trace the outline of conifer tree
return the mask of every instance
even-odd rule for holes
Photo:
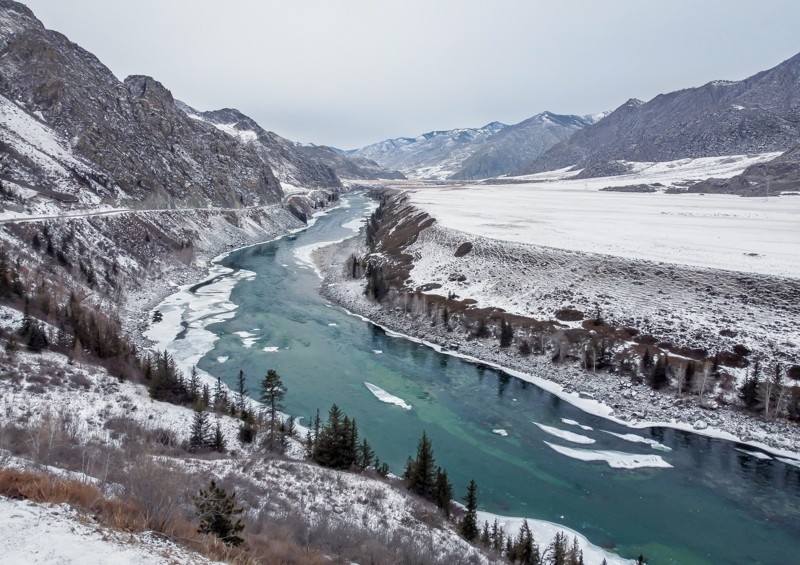
[[[566,565],[567,561],[568,543],[567,536],[562,532],[558,532],[548,547],[548,560],[550,565]]]
[[[237,381],[237,399],[238,411],[243,412],[245,408],[245,399],[249,391],[246,387],[244,374],[241,369],[238,374]]]
[[[222,384],[220,376],[218,376],[215,386],[214,393],[214,410],[219,413],[223,413],[227,411],[228,405],[228,399],[227,392],[226,388]]]
[[[477,485],[474,480],[471,480],[468,486],[468,490],[465,499],[466,503],[466,514],[462,520],[460,529],[462,536],[470,542],[475,540],[478,534],[477,515]]]
[[[189,396],[193,402],[200,396],[201,390],[198,373],[196,367],[197,366],[192,366],[190,376],[187,384]]]
[[[488,521],[484,521],[483,527],[480,536],[480,540],[481,544],[485,547],[489,547],[490,543],[490,534]]]
[[[245,527],[239,517],[234,523],[234,518],[242,513],[244,509],[235,507],[235,490],[230,494],[216,485],[212,479],[209,489],[200,491],[198,495],[193,500],[200,523],[197,532],[203,534],[213,534],[226,544],[232,546],[239,546],[245,540],[238,535]]]
[[[193,421],[190,434],[189,443],[189,452],[195,452],[204,448],[210,445],[208,417],[207,413],[201,409],[196,409],[194,413]]]
[[[415,493],[428,498],[432,497],[434,484],[434,465],[435,459],[433,453],[432,445],[425,431],[424,430],[422,436],[419,441],[417,451],[417,456],[407,466],[407,472],[406,485],[408,489]]]
[[[502,549],[503,545],[504,533],[502,527],[500,527],[496,517],[492,526],[490,535],[491,543],[493,549],[498,552]]]
[[[210,390],[208,384],[203,384],[201,392],[200,401],[204,409],[210,405]]]
[[[760,383],[760,363],[759,359],[756,359],[753,366],[744,382],[739,389],[739,397],[744,403],[747,408],[751,410],[755,409],[758,403],[758,391]]]
[[[501,348],[505,348],[509,347],[512,343],[514,335],[513,328],[509,322],[507,322],[505,318],[501,318],[500,345]]]
[[[577,537],[574,537],[572,546],[568,549],[567,554],[566,561],[567,565],[583,565],[583,553],[579,546]]]
[[[368,442],[366,438],[363,438],[361,444],[359,445],[357,459],[357,467],[363,471],[372,465],[375,455],[374,451]]]
[[[441,467],[437,467],[434,489],[434,501],[439,509],[441,509],[446,517],[450,518],[450,507],[452,496],[452,485],[450,484],[446,470],[442,469]]]
[[[222,432],[219,418],[216,418],[216,424],[213,439],[211,442],[211,448],[215,451],[220,453],[224,453],[226,449],[226,443]]]
[[[259,400],[265,405],[268,417],[267,428],[267,435],[265,439],[265,446],[271,451],[277,450],[282,446],[281,438],[279,438],[279,421],[278,414],[283,408],[282,400],[285,396],[286,390],[278,374],[275,370],[269,369],[261,383]]]

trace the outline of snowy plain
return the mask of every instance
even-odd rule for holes
[[[770,160],[778,155],[770,153],[756,156],[735,156],[683,160],[667,163],[635,163],[632,173],[618,176],[587,179],[570,179],[564,170],[529,176],[524,184],[484,184],[424,187],[408,185],[413,203],[435,217],[441,226],[494,239],[571,250],[687,265],[800,278],[800,197],[791,196],[746,198],[730,195],[605,192],[602,188],[659,183],[665,188],[679,186],[710,177],[727,178],[739,173],[749,165]]]

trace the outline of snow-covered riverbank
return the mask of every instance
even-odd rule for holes
[[[792,459],[800,459],[800,429],[794,424],[780,420],[765,420],[731,409],[707,410],[690,401],[654,391],[643,385],[632,385],[629,380],[601,371],[590,374],[573,364],[553,364],[547,356],[521,356],[511,349],[501,350],[493,340],[469,339],[467,335],[456,332],[446,332],[440,327],[383,307],[364,296],[364,281],[350,279],[343,271],[344,260],[352,253],[363,255],[364,251],[359,237],[315,251],[314,257],[319,269],[325,274],[321,290],[322,294],[348,311],[398,334],[417,340],[442,352],[500,368],[512,375],[533,383],[589,413],[605,417],[632,428],[663,426],[744,443]]]

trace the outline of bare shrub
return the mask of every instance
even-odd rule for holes
[[[137,501],[146,527],[170,535],[174,534],[174,528],[181,514],[180,509],[181,502],[186,502],[186,495],[189,490],[185,476],[164,464],[157,462],[147,453],[140,453],[129,461],[125,469],[119,469],[119,476],[115,476],[116,481],[122,485],[125,496]]]
[[[77,388],[83,388],[88,391],[92,385],[92,381],[85,375],[82,373],[76,372],[70,374],[70,379],[71,385]]]

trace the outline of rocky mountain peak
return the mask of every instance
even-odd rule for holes
[[[132,75],[123,80],[132,99],[138,99],[147,101],[152,106],[157,106],[163,109],[168,109],[173,112],[175,108],[175,101],[171,92],[163,84],[151,77],[143,75]]]

